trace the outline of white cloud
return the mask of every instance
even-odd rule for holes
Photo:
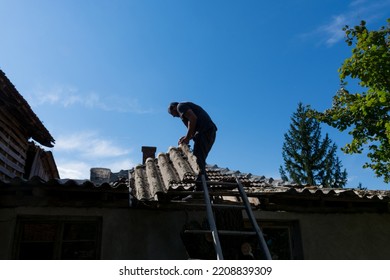
[[[79,157],[92,158],[111,158],[126,155],[130,153],[130,149],[126,149],[116,145],[116,144],[109,140],[101,138],[96,132],[88,131],[86,132],[80,132],[68,135],[61,135],[57,137],[56,143],[54,151],[71,152],[77,152]]]
[[[60,176],[60,178],[65,179],[89,179],[90,177],[90,168],[91,168],[86,162],[70,161],[68,162],[57,162],[57,166]]]
[[[111,140],[103,139],[97,132],[89,131],[65,135],[61,135],[57,138],[55,147],[53,149],[54,158],[55,158],[58,170],[61,178],[80,179],[90,179],[90,169],[96,167],[110,168],[113,173],[122,170],[130,169],[135,166],[135,162],[131,158],[131,149],[121,147],[121,146]]]
[[[371,2],[363,0],[355,0],[350,3],[349,8],[345,12],[331,17],[330,21],[325,24],[320,26],[312,32],[301,35],[301,38],[308,38],[317,37],[322,39],[319,40],[320,44],[324,44],[330,47],[344,39],[344,31],[341,29],[347,25],[352,26],[360,24],[361,20],[365,20],[367,22],[373,21],[386,15],[384,11],[388,10],[390,6],[390,2],[389,0],[377,2]],[[386,25],[384,21],[382,25]]]
[[[95,168],[99,167],[106,168],[110,169],[112,173],[118,172],[122,170],[129,170],[135,166],[134,162],[130,159],[126,158],[119,158],[119,159],[103,164],[97,162],[99,161],[85,161],[81,160],[79,161],[76,159],[72,160],[62,159],[57,162],[57,166],[61,179],[90,179],[90,172],[91,168]]]
[[[321,27],[320,30],[322,29],[323,32],[327,34],[325,41],[326,45],[331,46],[340,41],[344,38],[344,32],[342,29],[348,22],[348,18],[344,15],[339,15],[334,17],[333,17],[332,21],[327,25]]]
[[[366,0],[355,0],[351,2],[350,5],[352,7],[361,5],[365,3],[366,2],[368,1]]]
[[[92,109],[97,109],[107,111],[124,112],[128,112],[140,114],[150,113],[154,111],[149,108],[144,108],[136,98],[122,97],[110,94],[102,96],[97,93],[92,91],[87,93],[81,91],[75,87],[63,85],[61,86],[57,86],[47,89],[41,89],[32,90],[30,95],[27,95],[26,98],[31,106],[35,107],[39,106],[54,105],[58,105],[65,108],[77,105]]]
[[[66,87],[62,86],[62,87],[57,86],[49,90],[45,90],[41,89],[32,91],[32,95],[26,97],[32,106],[38,106],[46,104],[52,105],[56,104],[60,104],[65,107],[77,103],[80,98],[77,95],[77,89],[67,86]]]
[[[119,159],[115,161],[106,164],[108,165],[104,167],[111,169],[111,170],[113,173],[118,172],[121,170],[127,170],[132,168],[136,166],[138,163],[137,164],[130,159],[126,158],[127,159]]]

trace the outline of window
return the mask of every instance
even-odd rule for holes
[[[26,216],[19,217],[17,223],[14,256],[17,259],[26,259],[30,260],[35,259],[66,259],[70,260],[91,259],[99,259],[100,251],[101,219],[96,217],[35,217]]]
[[[301,239],[298,221],[258,221],[259,225],[262,231],[269,250],[271,255],[272,259],[286,260],[295,259],[303,259],[303,255]],[[262,258],[262,254],[261,250],[258,246],[257,242],[253,242],[254,248],[256,248],[255,252],[255,256],[261,259]],[[246,228],[251,228],[250,221],[245,221]]]

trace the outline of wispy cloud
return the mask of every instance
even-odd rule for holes
[[[301,34],[301,38],[321,38],[320,40],[316,40],[322,45],[330,47],[344,39],[344,31],[342,31],[342,28],[347,25],[352,26],[359,24],[361,20],[365,20],[367,22],[373,22],[380,18],[386,16],[386,11],[388,11],[390,7],[390,0],[382,1],[378,1],[374,2],[365,0],[355,0],[350,3],[347,9],[344,13],[337,14],[332,16],[328,22],[320,26],[311,32],[305,34]]]
[[[89,131],[85,132],[80,132],[69,135],[61,135],[57,138],[55,147],[54,149],[58,151],[69,152],[77,152],[80,157],[93,158],[106,158],[122,156],[128,154],[131,150],[117,146],[111,141],[100,137],[97,132]]]
[[[106,167],[111,169],[112,172],[117,172],[121,170],[127,170],[132,168],[138,164],[139,164],[139,161],[136,165],[131,159],[127,159],[127,158],[125,159],[121,159],[114,161],[108,163]]]
[[[64,86],[57,86],[46,89],[39,88],[41,89],[32,90],[30,95],[26,96],[29,103],[34,107],[50,105],[57,105],[65,108],[78,105],[87,108],[107,111],[124,112],[128,112],[140,114],[150,113],[154,111],[149,108],[144,108],[136,98],[124,97],[116,96],[111,94],[101,95],[93,91],[85,93],[75,87],[62,85]]]
[[[334,16],[329,24],[322,26],[317,30],[321,33],[322,33],[326,34],[325,39],[325,43],[327,46],[331,46],[338,42],[344,38],[344,31],[341,29],[347,24],[349,20],[348,15],[346,15],[340,14],[342,15]]]
[[[113,172],[117,172],[123,169],[129,169],[135,166],[135,161],[131,159],[131,154],[132,150],[124,148],[110,140],[104,139],[96,132],[89,131],[65,135],[61,135],[57,138],[56,145],[53,149],[53,151],[61,178],[82,179],[89,179],[90,173],[90,169],[94,167],[102,167],[111,169]]]
[[[101,167],[110,169],[112,173],[118,172],[121,170],[127,170],[132,168],[136,165],[129,159],[121,159],[114,161],[106,163],[103,165],[96,162],[90,161],[86,161],[74,159],[74,160],[61,159],[60,161],[56,162],[59,173],[61,179],[90,179],[90,172],[91,168]]]
[[[353,7],[363,5],[368,1],[366,0],[353,0],[355,1],[351,1],[350,6]]]
[[[80,161],[66,161],[64,162],[57,162],[57,166],[60,176],[60,178],[65,179],[89,179],[90,177],[90,168],[91,168],[88,164],[88,163]]]

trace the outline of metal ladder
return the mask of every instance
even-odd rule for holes
[[[270,260],[272,259],[267,245],[264,238],[263,234],[255,219],[251,206],[242,184],[236,175],[235,177],[236,183],[230,183],[216,182],[206,181],[205,175],[201,176],[204,193],[204,197],[206,208],[207,214],[207,218],[209,225],[211,234],[213,239],[213,243],[217,259],[218,260],[224,260],[219,234],[240,235],[256,235],[263,254],[266,260]],[[253,229],[254,230],[249,232],[245,231],[234,231],[218,230],[216,224],[213,209],[215,207],[235,207],[232,205],[225,205],[213,204],[211,201],[209,192],[208,188],[208,184],[237,186],[238,190],[247,214]]]

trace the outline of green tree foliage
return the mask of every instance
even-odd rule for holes
[[[281,165],[279,172],[283,180],[289,180],[289,176],[295,182],[303,185],[307,184],[312,185],[322,185],[326,187],[342,188],[347,183],[347,173],[345,169],[341,172],[342,164],[336,154],[337,148],[336,144],[332,143],[327,134],[324,139],[321,139],[321,131],[320,124],[316,119],[308,117],[308,112],[309,108],[299,103],[297,110],[291,117],[291,122],[289,131],[284,136],[285,141],[283,145],[282,153],[284,161],[284,169]]]
[[[348,46],[354,46],[351,57],[345,60],[339,71],[342,87],[333,98],[332,107],[321,113],[312,109],[311,113],[316,119],[342,131],[349,130],[349,134],[352,135],[352,141],[341,149],[348,154],[361,153],[365,148],[369,151],[367,155],[369,160],[363,167],[372,169],[378,177],[383,177],[386,183],[390,183],[390,67],[390,42],[389,38],[390,28],[390,19],[387,19],[387,27],[382,27],[377,31],[369,31],[364,20],[360,25],[353,28],[346,26],[344,29]],[[357,93],[348,93],[346,78],[357,79],[363,92]]]

